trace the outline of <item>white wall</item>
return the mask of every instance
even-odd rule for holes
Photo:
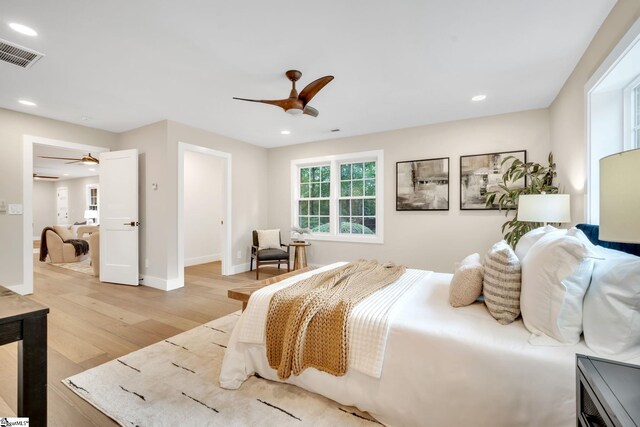
[[[579,223],[585,221],[585,194],[587,175],[587,149],[585,129],[585,103],[584,92],[586,83],[619,41],[640,16],[640,0],[619,0],[596,34],[574,70],[549,108],[551,144],[558,167],[558,178],[564,185],[564,190],[571,195],[572,223]]]
[[[41,236],[42,230],[46,227],[51,226],[57,223],[56,200],[56,192],[55,187],[56,183],[51,181],[33,180],[33,234],[34,240],[39,240]]]
[[[505,220],[504,214],[496,211],[459,211],[460,183],[459,174],[460,156],[525,149],[529,160],[545,162],[550,149],[548,119],[548,110],[542,109],[439,124],[387,132],[278,148],[269,150],[269,227],[280,228],[284,239],[289,236],[291,212],[290,160],[326,155],[384,149],[384,200],[384,244],[371,244],[313,241],[307,252],[310,263],[323,264],[343,260],[348,261],[363,257],[383,261],[392,260],[412,267],[447,272],[453,271],[455,262],[474,252],[484,253],[492,244],[501,239],[500,227]],[[396,212],[395,207],[395,171],[396,161],[450,157],[450,210],[435,212]]]
[[[221,218],[223,218],[223,201],[224,160],[220,158],[190,151],[186,151],[184,157],[184,248],[185,266],[201,264],[221,260],[221,243],[222,235]]]
[[[66,187],[68,190],[68,199],[69,207],[68,224],[72,224],[85,221],[84,213],[87,208],[87,185],[92,184],[98,184],[99,180],[99,176],[95,176],[56,181],[54,185],[54,197],[58,188]]]

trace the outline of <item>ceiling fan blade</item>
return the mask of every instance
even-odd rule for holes
[[[316,109],[308,105],[304,107],[304,113],[313,117],[317,117],[319,113],[320,112]]]
[[[303,103],[305,105],[325,86],[335,78],[332,76],[326,76],[318,79],[312,82],[305,87],[300,93],[298,99],[300,99]]]
[[[245,101],[261,103],[278,106],[284,109],[285,109],[289,107],[290,99],[272,100],[259,100],[249,99],[243,98],[233,97],[233,99]]]
[[[79,160],[81,159],[75,158],[71,158],[59,157],[41,156],[39,156],[37,157],[49,159],[64,160]]]
[[[82,161],[82,159],[74,159],[76,160],[69,162],[64,163],[66,164],[71,164],[78,163]]]
[[[42,175],[35,173],[33,173],[33,177],[35,178],[48,179],[59,179],[59,177],[55,176],[48,176]]]

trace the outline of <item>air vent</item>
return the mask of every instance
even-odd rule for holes
[[[6,62],[13,64],[26,69],[30,68],[37,61],[45,55],[10,42],[5,40],[0,39],[0,60]]]

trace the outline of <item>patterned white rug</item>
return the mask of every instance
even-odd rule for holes
[[[86,258],[78,262],[64,263],[50,263],[50,265],[86,274],[94,275],[93,268],[90,263],[90,258]]]
[[[239,317],[238,312],[229,315],[66,379],[62,381],[74,392],[123,426],[289,426],[373,426],[381,424],[367,414],[296,387],[252,377],[237,390],[224,390],[217,385],[220,368],[229,336]]]

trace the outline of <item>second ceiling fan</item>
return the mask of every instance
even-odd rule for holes
[[[302,114],[306,114],[315,117],[319,114],[318,110],[308,105],[309,101],[325,86],[335,78],[332,76],[324,76],[310,83],[299,93],[296,88],[296,82],[301,78],[302,74],[299,70],[288,70],[285,74],[288,79],[292,82],[292,88],[289,97],[285,99],[275,100],[259,100],[234,97],[233,99],[261,103],[278,106],[284,109],[287,113],[295,115]]]
[[[91,155],[91,152],[86,155],[81,156],[83,157],[77,158],[56,157],[50,156],[38,156],[38,157],[47,159],[62,160],[71,160],[66,164],[80,163],[88,165],[95,164],[99,164],[99,160]]]

